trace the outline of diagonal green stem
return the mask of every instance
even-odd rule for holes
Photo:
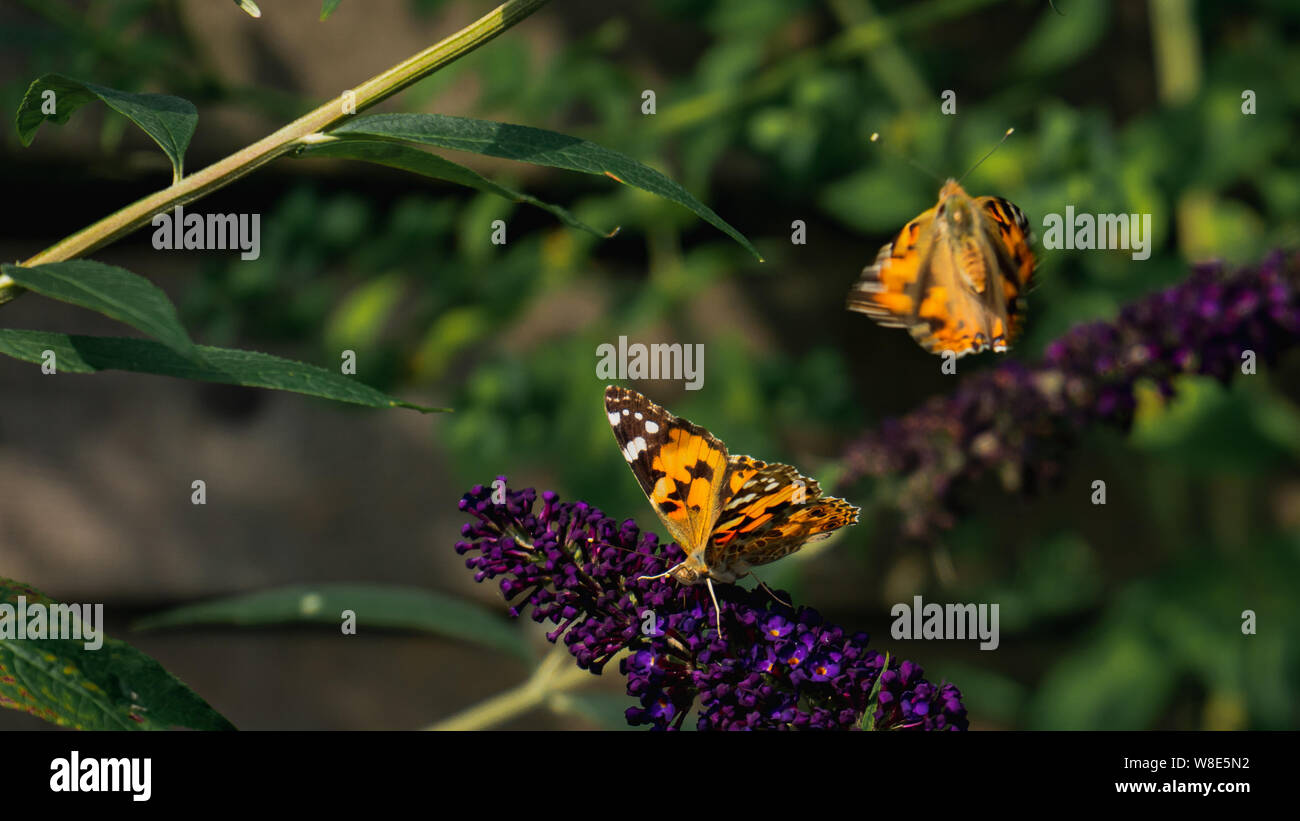
[[[544,705],[550,706],[554,709],[562,704],[562,696],[567,692],[593,679],[592,672],[571,665],[571,658],[564,647],[556,647],[542,662],[528,681],[513,689],[472,706],[462,712],[423,728],[432,731],[459,731],[489,729]],[[626,649],[615,656],[608,664],[612,664],[627,654]]]
[[[304,138],[335,126],[352,116],[352,109],[346,112],[341,97],[330,101],[268,136],[162,190],[137,201],[70,236],[21,263],[29,266],[78,258],[118,239],[145,225],[157,214],[191,202],[249,173],[294,148]],[[488,42],[546,4],[550,0],[509,0],[463,29],[352,89],[356,111],[360,111],[392,95]],[[0,275],[0,305],[15,298],[22,290],[10,277]]]

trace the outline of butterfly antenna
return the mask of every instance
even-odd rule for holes
[[[662,562],[666,561],[662,556],[640,553],[640,551],[602,542],[598,547],[613,549],[642,556],[642,557],[656,561]],[[667,576],[672,571],[670,570],[664,573],[653,576],[646,576],[638,577],[640,580],[661,578]],[[587,541],[594,542],[594,538]]]
[[[942,184],[943,178],[924,166],[921,165],[914,160],[889,146],[884,146],[893,156],[906,162]],[[870,142],[880,142],[880,136],[877,132],[873,132],[870,138]]]
[[[1014,132],[1015,128],[1009,128],[1005,133],[1001,140],[978,161],[959,178],[958,183],[965,179],[971,173],[993,154]]]
[[[773,600],[782,605],[789,608],[794,608],[792,603],[781,598],[763,581],[759,579],[758,584]]]

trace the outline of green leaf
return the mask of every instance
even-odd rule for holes
[[[1071,3],[1068,15],[1052,14],[1045,10],[1040,14],[1038,23],[1023,39],[1012,62],[1018,70],[1036,73],[1046,73],[1058,70],[1090,52],[1106,30],[1109,14],[1109,3],[1102,2]]]
[[[193,359],[197,354],[196,347],[181,324],[175,308],[163,291],[144,278],[122,268],[87,260],[73,260],[26,267],[10,264],[0,264],[0,270],[21,286],[45,296],[93,310],[129,325],[155,338],[184,356]]]
[[[340,4],[341,0],[323,0],[321,13],[320,14],[320,20],[323,21],[327,19],[337,8]]]
[[[351,120],[330,132],[333,137],[355,136],[404,141],[610,177],[618,182],[636,187],[684,206],[735,240],[762,262],[762,257],[748,239],[673,180],[627,156],[580,138],[535,128],[440,114],[386,114],[365,116]]]
[[[1165,650],[1144,633],[1122,626],[1110,629],[1059,662],[1047,672],[1028,704],[1027,728],[1034,730],[1129,730],[1150,729],[1167,705],[1179,674]]]
[[[131,338],[83,336],[0,328],[0,353],[28,362],[45,364],[45,351],[52,351],[57,372],[88,373],[115,369],[293,392],[339,401],[379,408],[408,408],[426,412],[445,411],[449,409],[426,407],[399,400],[336,372],[259,352],[203,346],[197,346],[200,361],[187,360],[159,343]]]
[[[916,186],[914,181],[890,168],[867,168],[825,185],[818,196],[818,205],[842,223],[860,232],[875,234],[892,231],[928,207],[922,187]]]
[[[71,623],[78,628],[65,639],[30,638],[35,622],[27,618],[27,638],[18,638],[19,604],[29,612],[34,603],[47,615],[46,630],[54,612],[45,608],[56,603],[28,585],[0,577],[0,600],[10,612],[0,611],[0,706],[24,711],[57,725],[86,730],[158,730],[181,727],[203,730],[234,730],[234,726],[157,662],[123,641],[82,633],[80,619]],[[102,621],[96,616],[87,626],[102,632]],[[59,618],[68,619],[66,609]]]
[[[295,156],[302,157],[323,157],[362,160],[400,169],[465,186],[517,202],[524,202],[550,212],[566,224],[602,238],[612,237],[619,231],[617,227],[609,232],[602,232],[580,221],[569,211],[489,180],[469,168],[432,153],[396,142],[359,138],[342,138],[337,140],[311,146]]]
[[[886,652],[882,661],[881,672],[877,677],[869,694],[868,703],[859,722],[859,729],[872,732],[875,728],[875,713],[879,706],[878,701],[879,692],[883,683],[883,673],[889,670],[890,655]]]
[[[418,588],[367,584],[322,584],[291,586],[186,606],[151,616],[136,623],[133,628],[142,630],[198,624],[230,624],[242,626],[306,622],[340,625],[343,610],[355,612],[358,633],[376,627],[413,629],[476,643],[482,646],[511,653],[531,663],[535,659],[522,633],[509,622],[474,604]]]
[[[347,350],[381,345],[384,332],[390,327],[393,312],[401,306],[409,291],[405,277],[395,272],[364,281],[340,299],[321,333],[324,349],[329,350]]]
[[[169,95],[129,93],[77,80],[58,74],[47,74],[34,81],[28,89],[17,110],[16,125],[20,139],[24,146],[30,145],[37,129],[45,119],[60,124],[66,123],[73,113],[85,104],[98,99],[125,116],[146,132],[164,151],[172,163],[175,181],[182,177],[184,155],[197,124],[198,115],[195,106],[189,101]],[[53,113],[46,114],[43,110],[52,105]]]
[[[252,17],[257,18],[261,17],[261,10],[253,0],[234,0],[235,4]]]
[[[1184,375],[1175,382],[1176,394],[1167,401],[1153,388],[1141,386],[1136,393],[1138,404],[1130,440],[1134,445],[1194,474],[1220,476],[1226,473],[1262,474],[1283,469],[1300,457],[1300,414],[1288,401],[1247,378],[1239,379],[1229,388],[1212,378]]]

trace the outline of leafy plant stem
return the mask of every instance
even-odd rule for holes
[[[21,263],[26,266],[69,260],[83,256],[132,232],[149,222],[156,214],[193,201],[236,180],[296,147],[303,138],[335,126],[362,110],[394,94],[483,45],[545,5],[550,0],[509,0],[461,30],[352,89],[354,97],[346,108],[342,98],[333,99],[277,131],[204,169],[181,179],[167,188],[141,199],[64,239]],[[9,276],[0,276],[0,305],[13,300],[23,290]]]

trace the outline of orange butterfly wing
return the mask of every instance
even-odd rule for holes
[[[921,298],[921,267],[925,257],[922,246],[929,238],[928,234],[934,218],[935,209],[931,208],[908,223],[891,242],[881,248],[874,263],[863,270],[858,283],[850,293],[847,308],[864,313],[884,327],[910,327],[915,321]]]
[[[987,216],[996,237],[991,244],[998,255],[998,270],[1001,280],[1001,296],[1009,323],[1007,344],[1015,340],[1023,326],[1025,296],[1033,287],[1037,259],[1031,247],[1032,233],[1027,218],[1019,208],[1009,201],[999,197],[986,196],[976,198],[975,203]]]
[[[738,486],[723,508],[705,553],[705,563],[720,576],[742,577],[753,566],[769,563],[797,551],[806,543],[828,537],[834,530],[857,522],[859,509],[842,499],[823,496],[818,483],[785,464],[767,464],[746,456],[732,456],[733,470]]]
[[[1025,292],[1030,288],[1035,260],[1029,245],[1028,221],[1017,207],[1001,197],[971,198],[952,180],[941,190],[938,204],[907,224],[893,241],[882,248],[873,264],[865,269],[848,298],[848,309],[865,313],[884,327],[906,327],[922,347],[933,354],[951,351],[959,356],[990,349],[1004,352],[1021,329]],[[958,232],[941,218],[945,211],[972,215],[962,224],[970,227]]]
[[[702,427],[677,417],[637,392],[609,385],[605,392],[605,408],[617,443],[647,497],[672,537],[689,554],[703,547],[719,514],[728,467],[726,447]]]

